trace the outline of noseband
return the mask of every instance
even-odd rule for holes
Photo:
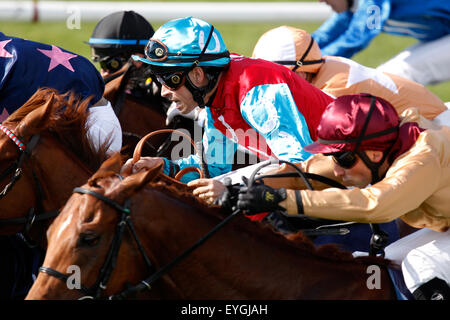
[[[111,199],[101,194],[88,189],[78,187],[73,190],[74,193],[87,194],[92,196],[102,201],[113,208],[120,214],[120,218],[106,258],[95,284],[89,288],[81,285],[79,290],[86,295],[79,299],[100,299],[103,290],[105,290],[111,274],[115,267],[123,236],[126,227],[128,227],[149,270],[150,276],[145,279],[140,281],[137,285],[125,289],[119,293],[108,297],[109,300],[121,300],[133,297],[138,293],[147,290],[151,290],[154,283],[185,258],[198,247],[229,222],[235,216],[241,211],[237,210],[217,225],[193,245],[170,262],[157,271],[146,254],[144,249],[138,237],[131,219],[130,203],[131,199],[126,199],[123,206]],[[38,270],[63,281],[67,283],[69,276],[53,269],[49,267],[42,266]]]
[[[18,147],[20,151],[19,159],[15,161],[0,174],[0,180],[2,180],[14,172],[14,173],[9,182],[0,193],[0,199],[4,198],[12,189],[22,176],[23,172],[22,167],[25,161],[31,157],[32,152],[38,143],[40,138],[40,134],[33,135],[26,146],[13,132],[3,125],[0,125],[0,130],[4,132]],[[15,224],[24,224],[24,227],[22,231],[29,246],[34,246],[37,244],[32,244],[28,236],[28,232],[35,221],[46,220],[55,217],[59,212],[59,210],[46,213],[40,214],[43,210],[42,205],[43,193],[41,184],[34,171],[32,168],[32,172],[34,183],[34,187],[37,200],[36,207],[31,207],[26,217],[7,219],[0,219],[0,226]]]

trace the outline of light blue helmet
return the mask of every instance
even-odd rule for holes
[[[220,33],[209,23],[200,19],[188,17],[169,21],[161,26],[154,34],[147,44],[145,51],[146,58],[133,56],[134,59],[151,65],[157,67],[171,67],[192,68],[196,66],[202,66],[223,67],[229,64],[230,60],[228,51]]]

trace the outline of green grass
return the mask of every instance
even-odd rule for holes
[[[96,24],[93,22],[81,22],[81,29],[67,29],[65,21],[57,22],[41,22],[39,23],[0,21],[0,31],[8,35],[24,38],[45,43],[53,44],[89,58],[90,56],[90,47],[82,42],[88,40]],[[283,24],[282,22],[278,23],[251,23],[247,24],[225,23],[215,23],[211,21],[221,33],[230,51],[248,56],[252,55],[252,50],[258,39],[264,32]],[[386,34],[381,34],[373,40],[369,47],[353,57],[354,60],[366,66],[376,67],[416,41],[411,38],[394,36]],[[426,86],[444,101],[450,101],[450,81],[442,84]],[[312,33],[321,23],[299,23],[297,24],[290,24],[291,26],[304,29]],[[164,22],[152,22],[153,28],[157,28]]]
[[[314,2],[314,0],[230,0],[177,0],[157,0],[153,1],[145,0],[132,0],[129,2]],[[127,0],[96,0],[94,1],[111,2],[127,2]],[[75,1],[93,1],[91,0],[64,0],[68,2]],[[46,0],[49,1],[61,1],[59,0]]]

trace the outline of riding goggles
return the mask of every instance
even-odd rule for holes
[[[333,161],[341,167],[345,169],[349,169],[353,168],[356,164],[358,159],[356,153],[352,151],[348,151],[346,152],[340,152],[331,154],[327,154],[327,155],[332,156]]]
[[[184,84],[186,75],[191,70],[189,69],[182,71],[178,71],[171,73],[161,74],[157,74],[155,75],[158,82],[163,85],[172,90],[176,90]]]
[[[115,57],[109,58],[108,56],[108,59],[99,61],[99,66],[100,64],[101,69],[107,70],[111,72],[114,72],[122,68],[125,63],[126,63],[127,59],[119,57]]]
[[[211,30],[205,45],[201,53],[183,53],[179,51],[175,53],[170,53],[168,47],[164,43],[157,39],[151,38],[147,44],[144,51],[146,56],[146,59],[155,62],[180,63],[186,63],[192,62],[194,66],[198,65],[202,61],[210,61],[215,60],[226,57],[229,57],[230,53],[227,51],[220,53],[205,53],[213,33],[214,27],[211,27]],[[171,57],[178,57],[176,58],[169,58]]]

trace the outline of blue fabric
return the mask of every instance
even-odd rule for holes
[[[300,162],[312,156],[302,148],[313,142],[310,136],[308,127],[305,118],[298,110],[289,88],[284,82],[280,84],[262,85],[252,88],[247,94],[241,103],[241,114],[244,120],[263,136],[273,153],[280,159],[292,162]],[[210,109],[206,106],[207,118],[203,139],[203,143],[210,176],[212,178],[231,171],[235,154],[237,149],[237,143],[227,137],[214,127]],[[174,161],[181,169],[191,166],[200,167],[198,155],[192,155],[187,157]],[[198,178],[198,173],[187,173],[180,181],[187,182]],[[170,166],[166,158],[163,173],[168,174],[170,170]]]
[[[39,247],[33,248],[29,248],[24,241],[21,234],[15,234],[17,235],[4,236],[0,236],[0,251],[2,254],[0,270],[0,299],[7,300],[11,300],[24,299],[38,274],[38,269],[42,264],[45,254],[43,250]]]
[[[414,37],[420,41],[430,41],[438,39],[450,33],[450,1],[434,0],[359,0],[358,7],[355,12],[349,10],[341,13],[336,13],[317,29],[312,35],[320,47],[323,56],[341,56],[349,58],[369,45],[370,41],[382,31],[391,34]]]
[[[175,19],[168,22],[161,26],[154,34],[151,38],[161,41],[168,49],[169,53],[181,53],[177,56],[170,56],[170,59],[180,60],[176,62],[153,61],[133,55],[133,59],[152,65],[167,67],[179,66],[184,67],[192,66],[193,62],[183,62],[184,59],[191,59],[202,52],[212,27],[208,22],[192,17]],[[215,54],[227,52],[226,46],[221,35],[217,29],[214,29],[211,39],[205,52],[207,54]],[[200,61],[197,66],[226,66],[230,61],[229,56],[207,61]]]
[[[206,118],[203,136],[203,146],[206,157],[206,162],[208,165],[208,171],[211,178],[218,176],[231,171],[235,154],[237,149],[237,144],[223,134],[213,126],[213,121],[210,110],[207,106],[206,108],[207,118]],[[191,155],[174,161],[172,162],[176,164],[182,169],[190,166],[194,166],[200,169],[200,158],[196,155]],[[188,173],[182,177],[180,181],[186,183],[199,177],[198,173]],[[165,163],[163,171],[167,175],[170,170],[169,160],[165,159]],[[190,144],[186,150],[191,151]]]
[[[404,280],[403,274],[400,268],[392,268],[388,267],[388,272],[390,276],[392,282],[395,289],[396,295],[398,300],[415,300],[414,296],[411,293],[407,287]]]
[[[299,162],[308,159],[312,154],[305,151],[303,147],[312,143],[308,126],[304,117],[299,111],[293,98],[290,89],[286,83],[260,85],[253,88],[248,92],[241,104],[241,113],[245,121],[264,137],[268,145],[274,154],[280,159],[291,162]]]
[[[357,223],[343,227],[349,229],[349,233],[345,235],[340,235],[320,236],[315,238],[313,242],[317,245],[328,244],[333,243],[338,244],[341,249],[351,252],[357,251],[368,252],[369,250],[370,239],[372,235],[372,231],[369,224],[361,223]],[[400,236],[396,222],[392,221],[393,222],[379,224],[381,229],[389,235],[389,239],[388,244],[392,243],[400,238]]]
[[[88,59],[57,47],[45,44],[8,36],[0,32],[0,114],[4,114],[4,108],[10,114],[19,108],[41,87],[48,87],[56,89],[61,93],[71,91],[79,95],[83,99],[93,95],[92,105],[102,98],[104,90],[104,81],[95,67]]]

